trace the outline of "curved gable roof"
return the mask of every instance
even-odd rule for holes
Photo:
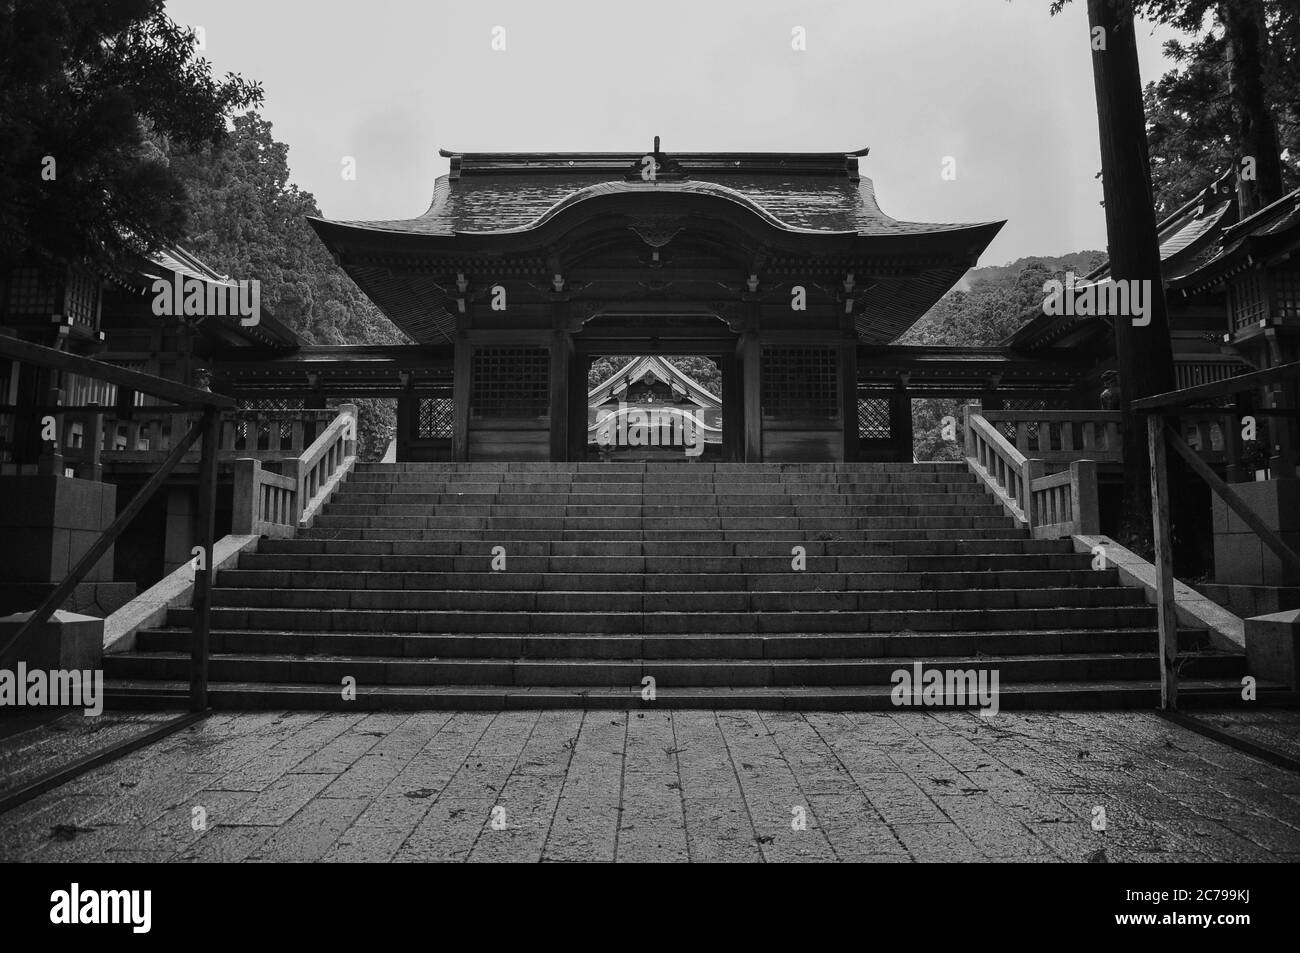
[[[717,407],[721,405],[721,399],[706,389],[667,360],[657,356],[651,355],[635,358],[630,361],[604,382],[589,390],[588,404],[600,404],[611,401],[622,383],[629,385],[644,379],[649,373],[653,373],[657,379],[679,384],[691,401],[702,407]]]

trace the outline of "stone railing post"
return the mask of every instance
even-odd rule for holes
[[[234,461],[233,482],[232,533],[238,535],[252,535],[256,533],[255,527],[260,517],[258,510],[259,489],[261,465],[259,460],[248,458],[239,458]]]
[[[1070,488],[1072,503],[1074,508],[1073,519],[1076,535],[1098,535],[1100,531],[1100,520],[1098,496],[1097,469],[1096,462],[1089,460],[1077,460],[1070,464]]]

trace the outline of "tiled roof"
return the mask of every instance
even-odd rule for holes
[[[343,225],[390,232],[433,235],[488,234],[523,229],[539,222],[577,193],[588,195],[606,191],[700,191],[740,197],[788,229],[866,235],[906,235],[958,230],[971,226],[957,223],[922,223],[894,220],[879,209],[872,181],[857,174],[856,156],[833,153],[822,166],[797,160],[811,158],[790,154],[788,170],[779,168],[786,159],[771,156],[760,165],[749,154],[734,155],[688,154],[673,157],[683,170],[684,178],[644,182],[625,176],[640,157],[632,154],[606,157],[600,164],[559,156],[523,157],[508,163],[504,157],[464,156],[455,171],[437,179],[430,207],[423,215],[410,219],[337,222]]]
[[[855,296],[855,322],[861,341],[881,344],[897,338],[962,276],[1005,223],[923,223],[894,220],[880,209],[871,180],[858,174],[860,151],[848,153],[724,153],[654,154],[660,164],[653,182],[641,178],[645,157],[635,153],[447,154],[451,171],[438,179],[428,211],[412,219],[343,222],[311,218],[311,224],[351,277],[389,318],[415,340],[433,343],[450,340],[454,323],[437,275],[409,266],[425,253],[493,255],[499,238],[510,249],[543,247],[550,226],[562,232],[558,219],[580,206],[597,216],[607,200],[616,204],[624,216],[633,205],[654,217],[660,201],[669,215],[681,215],[683,207],[701,208],[701,214],[750,220],[781,245],[783,255],[828,255],[852,255],[872,262],[873,282]]]

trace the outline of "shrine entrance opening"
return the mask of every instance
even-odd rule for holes
[[[679,461],[735,462],[743,459],[743,450],[734,437],[743,416],[736,387],[739,336],[719,317],[702,308],[698,313],[621,312],[594,316],[572,337],[573,351],[568,399],[570,412],[570,459],[614,462]]]

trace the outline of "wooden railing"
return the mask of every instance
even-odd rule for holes
[[[1122,463],[1122,446],[1119,411],[1022,411],[990,410],[982,412],[982,417],[988,422],[1023,455],[1041,460],[1050,469],[1084,457],[1100,463]]]
[[[123,416],[115,407],[102,407],[94,403],[62,407],[62,391],[53,391],[48,402],[58,440],[61,471],[84,479],[101,480],[104,465],[157,463],[166,457],[198,417],[190,414],[177,414],[171,407],[141,407]],[[235,410],[222,415],[218,440],[217,456],[222,462],[246,457],[272,463],[301,456],[337,416],[336,410],[302,409],[287,411]],[[0,419],[0,444],[12,427]],[[184,464],[197,461],[198,451],[190,451],[183,459]],[[12,421],[13,412],[0,409],[0,415]],[[0,460],[6,456],[0,445]]]
[[[234,409],[234,401],[227,397],[0,334],[0,358],[106,382],[118,388],[172,403],[175,416],[199,415],[153,473],[79,559],[73,569],[0,647],[0,657],[5,657],[27,634],[46,622],[63,603],[162,486],[192,445],[199,444],[198,545],[199,564],[195,571],[190,666],[190,704],[196,712],[208,708],[209,639],[217,478],[217,440],[221,411]],[[61,446],[55,443],[39,463],[46,473],[61,474]],[[31,408],[38,413],[58,413],[56,408]]]
[[[235,459],[232,533],[282,538],[294,536],[298,529],[310,527],[319,511],[352,470],[356,459],[357,413],[355,404],[340,405],[336,416],[301,456],[281,462],[279,472],[266,468],[262,459],[240,455]]]
[[[969,469],[1002,504],[1005,510],[1037,538],[1055,538],[1099,532],[1096,462],[1092,460],[1070,459],[1068,469],[1045,475],[1043,460],[1028,457],[1009,442],[990,420],[982,413],[978,404],[969,404],[964,408],[965,456]]]
[[[1300,573],[1300,555],[1245,502],[1229,483],[1220,478],[1196,450],[1189,446],[1180,433],[1188,419],[1196,420],[1207,414],[1222,414],[1217,410],[1198,410],[1196,405],[1221,407],[1226,400],[1266,387],[1278,388],[1270,414],[1291,415],[1285,389],[1300,383],[1300,361],[1142,399],[1133,402],[1133,411],[1147,415],[1148,450],[1151,470],[1151,496],[1156,575],[1156,596],[1161,682],[1161,708],[1168,710],[1178,709],[1178,668],[1180,663],[1177,630],[1167,457],[1172,450],[1225,504],[1291,572]],[[1285,444],[1277,448],[1281,473],[1296,473],[1295,448]],[[1224,430],[1230,438],[1235,429]]]

